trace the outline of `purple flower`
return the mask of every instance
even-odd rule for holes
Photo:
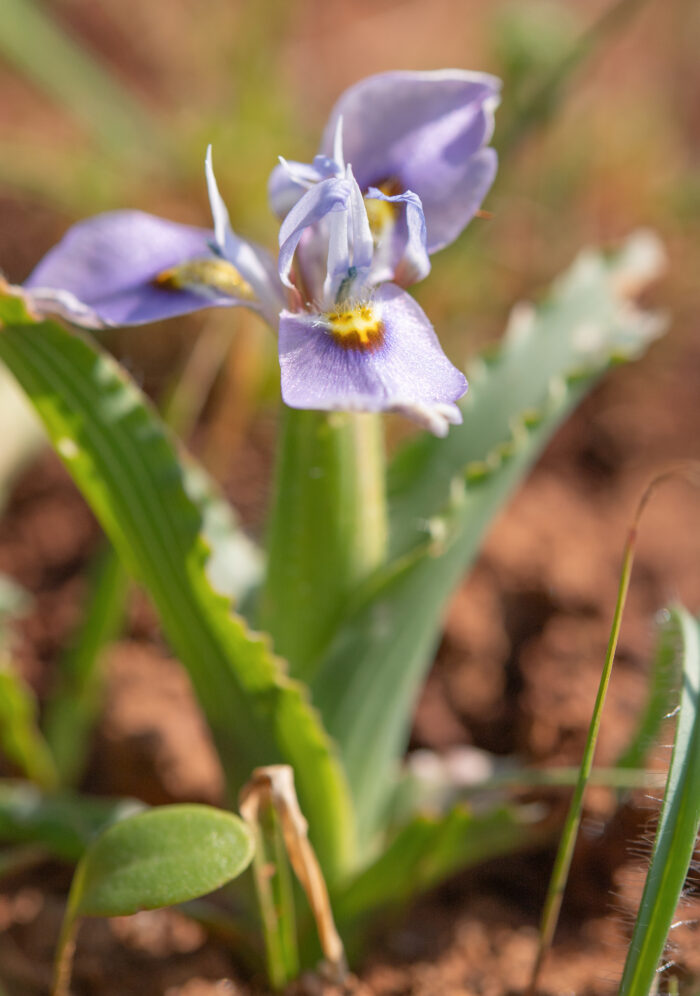
[[[34,308],[41,313],[58,313],[75,324],[92,328],[143,324],[215,306],[244,305],[258,311],[273,325],[285,300],[272,257],[264,250],[233,235],[214,186],[217,201],[212,203],[215,219],[215,231],[169,221],[140,211],[114,211],[75,224],[52,250],[44,257],[24,283]],[[210,155],[206,167],[211,172]]]
[[[420,306],[396,284],[381,284],[382,261],[377,269],[377,251],[364,199],[349,164],[344,170],[314,183],[289,211],[280,228],[279,274],[284,283],[297,291],[297,310],[284,310],[280,315],[279,350],[283,401],[291,407],[305,409],[403,412],[438,435],[445,435],[450,423],[461,423],[461,414],[455,403],[466,392],[467,381],[444,355],[431,325]],[[425,228],[419,199],[414,194],[406,201],[408,239],[417,260],[427,259],[424,250]],[[296,283],[292,280],[292,266],[297,262]],[[325,268],[320,265],[325,250]],[[407,252],[400,263],[412,256]]]
[[[364,79],[343,93],[332,110],[322,141],[320,151],[311,168],[289,163],[293,168],[276,167],[270,179],[269,194],[273,210],[283,217],[312,181],[321,179],[336,157],[338,127],[342,126],[342,143],[346,161],[352,163],[357,182],[367,197],[373,187],[391,198],[411,191],[420,198],[425,218],[427,252],[432,253],[453,242],[475,214],[495,177],[498,159],[494,150],[486,146],[492,136],[500,82],[489,74],[452,70],[429,72],[392,71]],[[386,225],[392,220],[386,209],[382,215]]]
[[[428,318],[403,288],[425,277],[430,269],[430,254],[453,240],[473,216],[496,174],[496,155],[487,145],[493,129],[493,113],[498,100],[498,81],[487,75],[452,70],[441,72],[392,72],[368,78],[346,91],[333,109],[318,154],[310,165],[282,160],[270,179],[271,204],[282,217],[277,268],[268,252],[235,234],[214,177],[210,149],[206,159],[206,177],[214,223],[213,230],[178,224],[137,211],[118,211],[77,223],[37,266],[24,285],[37,311],[59,313],[76,324],[91,327],[142,324],[212,306],[244,305],[258,311],[272,327],[278,323],[283,401],[292,407],[324,410],[401,411],[441,436],[462,418],[456,402],[468,388],[466,380],[444,355]]]

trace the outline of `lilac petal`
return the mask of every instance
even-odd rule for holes
[[[294,161],[288,161],[280,156],[280,163],[272,170],[268,183],[268,198],[272,210],[280,219],[284,218],[309,187],[325,179],[343,175],[344,168],[331,157],[317,154],[311,165]]]
[[[423,205],[428,231],[428,252],[433,253],[452,243],[461,233],[478,211],[496,176],[498,163],[497,151],[486,146],[470,157],[460,174],[455,173],[453,187],[447,190],[425,190]]]
[[[462,420],[455,403],[467,390],[467,382],[462,373],[452,365],[443,352],[432,327],[419,305],[405,292],[394,285],[384,285],[376,291],[370,306],[383,323],[383,341],[374,349],[346,348],[336,342],[327,329],[323,316],[283,311],[280,320],[279,352],[282,376],[282,396],[286,404],[295,409],[378,411],[399,410],[422,423],[439,435],[446,433],[449,422]]]
[[[367,193],[367,198],[405,205],[405,221],[390,235],[389,244],[384,250],[380,243],[377,250],[377,256],[385,256],[373,275],[377,282],[394,279],[402,286],[408,286],[425,278],[430,271],[431,265],[427,250],[427,235],[424,211],[419,197],[411,191],[396,195],[387,195],[377,188],[370,187]]]
[[[107,325],[137,325],[191,312],[214,305],[229,306],[243,302],[221,294],[206,296],[185,290],[172,290],[154,285],[153,281],[162,272],[189,260],[215,257],[208,248],[213,234],[210,230],[176,223],[138,211],[116,211],[99,215],[73,225],[58,244],[46,254],[23,285],[44,301],[43,310],[47,310],[52,296],[66,307],[64,313],[78,324],[82,324],[80,307],[70,316],[70,295]]]
[[[346,176],[350,185],[349,208],[349,216],[352,235],[352,264],[357,272],[358,278],[362,279],[364,274],[369,272],[372,265],[374,250],[373,240],[363,196],[361,191],[354,177],[351,165],[346,166]]]
[[[274,326],[277,316],[284,304],[284,295],[276,271],[274,261],[268,252],[261,247],[245,240],[235,234],[230,223],[229,213],[219,192],[213,170],[211,144],[207,150],[205,165],[206,180],[215,228],[215,242],[222,256],[230,262],[253,290],[258,308],[265,319]]]
[[[350,189],[348,181],[334,177],[323,181],[310,188],[291,210],[282,223],[279,234],[280,251],[278,264],[280,279],[288,286],[293,286],[289,279],[294,253],[305,230],[321,221],[333,212],[347,212]]]
[[[358,182],[363,190],[395,178],[404,190],[413,190],[422,200],[426,220],[428,252],[433,252],[451,242],[473,215],[486,192],[495,172],[495,158],[475,169],[468,169],[470,161],[489,142],[493,129],[493,115],[498,99],[500,82],[489,74],[447,70],[435,72],[391,72],[369,77],[347,90],[336,103],[324,133],[320,151],[330,155],[337,119],[342,114],[345,159],[353,165]],[[473,188],[465,190],[465,184],[474,184]]]

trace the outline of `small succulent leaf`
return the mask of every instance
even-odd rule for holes
[[[211,553],[203,533],[204,509],[187,495],[187,471],[169,434],[147,400],[116,362],[95,344],[49,320],[36,322],[26,309],[18,311],[18,298],[9,292],[0,296],[0,355],[31,399],[59,455],[85,496],[127,568],[144,584],[159,612],[167,637],[188,671],[219,750],[233,799],[253,768],[269,763],[288,762],[295,770],[300,801],[308,817],[314,844],[329,879],[347,860],[352,846],[353,814],[344,773],[318,715],[310,706],[304,687],[289,678],[263,635],[251,632],[243,618],[232,613],[229,598],[214,589],[206,572]]]
[[[183,804],[159,807],[132,816],[109,827],[95,839],[86,852],[77,868],[69,900],[72,916],[120,916],[171,905],[200,897],[222,886],[242,873],[251,861],[253,853],[253,838],[245,823],[234,814],[203,805]]]
[[[655,989],[659,965],[690,865],[700,825],[700,624],[680,606],[671,610],[661,636],[662,642],[671,638],[679,649],[682,663],[682,681],[675,739],[664,797],[649,868],[619,990],[620,996],[646,996]]]

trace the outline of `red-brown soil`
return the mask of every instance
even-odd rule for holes
[[[464,743],[531,763],[575,764],[580,755],[606,643],[626,526],[644,482],[669,462],[696,452],[699,417],[693,387],[700,369],[700,344],[677,334],[657,345],[639,366],[612,374],[555,439],[531,478],[493,528],[477,566],[452,600],[439,656],[417,709],[411,746],[441,750]],[[535,950],[536,928],[553,855],[551,849],[497,861],[454,879],[381,927],[350,991],[381,996],[499,996],[523,992]],[[139,597],[132,606],[128,632],[108,656],[108,693],[85,786],[94,792],[136,795],[152,803],[189,799],[218,802],[222,776],[184,675],[162,644],[149,606]],[[618,808],[609,791],[592,790],[556,944],[541,981],[544,994],[609,994],[615,991],[638,896],[655,804],[638,794]],[[99,530],[55,459],[47,454],[20,480],[0,527],[0,565],[35,595],[34,609],[22,624],[18,652],[25,675],[42,694],[47,690],[56,656],[79,619],[85,567],[99,541]],[[81,934],[73,986],[78,995],[260,993],[262,983],[245,979],[229,952],[176,912],[164,911],[122,920],[86,923]],[[683,484],[668,484],[647,510],[597,761],[609,763],[625,744],[644,696],[655,613],[675,597],[696,608],[700,602],[700,536],[696,528],[698,497]],[[54,864],[4,882],[0,902],[0,957],[4,978],[20,992],[44,993],[70,871]],[[265,428],[246,443],[237,463],[257,469],[230,486],[251,520],[259,521],[269,462],[269,431]],[[700,972],[691,905],[679,918],[692,922],[675,932],[672,959],[681,975]],[[561,814],[564,796],[549,792],[543,803]],[[322,991],[314,979],[304,982],[304,992]]]

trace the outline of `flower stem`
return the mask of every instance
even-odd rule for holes
[[[387,533],[383,436],[380,417],[372,414],[334,413],[295,410],[284,407],[282,412],[275,489],[268,533],[268,570],[261,606],[261,624],[274,638],[275,650],[288,659],[292,674],[307,681],[312,677],[320,655],[355,588],[385,560]]]

